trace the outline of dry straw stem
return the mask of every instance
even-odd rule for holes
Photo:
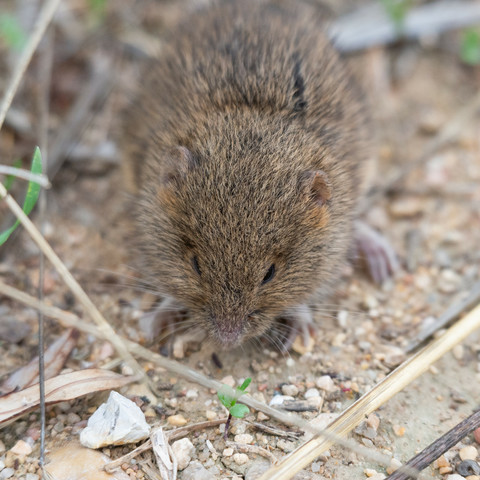
[[[25,71],[36,49],[60,2],[60,0],[47,0],[39,14],[38,19],[17,64],[12,76],[12,78],[4,95],[0,108],[0,129],[2,128],[7,112],[23,77]]]
[[[11,210],[26,229],[32,238],[41,250],[50,261],[79,302],[83,305],[87,312],[97,325],[103,336],[109,340],[122,358],[132,369],[134,373],[143,378],[146,376],[143,370],[128,350],[123,340],[118,336],[93,303],[85,292],[77,282],[63,263],[55,253],[51,247],[14,199],[6,190],[4,186],[0,182],[0,198],[4,199]]]
[[[51,186],[49,180],[45,175],[41,174],[36,174],[24,169],[4,165],[0,165],[0,175],[9,175],[24,179],[25,180],[34,182],[45,188],[49,188]]]
[[[284,424],[298,427],[304,431],[318,435],[323,434],[333,443],[337,443],[363,456],[386,466],[389,466],[390,458],[359,445],[353,441],[344,439],[315,426],[296,415],[275,409],[263,403],[256,400],[248,395],[244,395],[238,401],[277,420]],[[96,327],[82,320],[74,314],[64,311],[56,307],[50,306],[23,292],[0,281],[0,294],[8,297],[43,312],[47,316],[58,321],[63,326],[68,328],[73,327],[104,340],[110,340],[107,334]],[[223,385],[218,381],[208,378],[200,373],[181,364],[149,350],[134,342],[124,339],[125,343],[130,352],[137,356],[157,365],[186,379],[213,390],[218,391]],[[411,471],[412,476],[416,477],[416,471]],[[235,391],[231,390],[232,396]]]
[[[443,355],[463,340],[471,333],[480,327],[480,304],[474,308],[440,337],[432,342],[406,361],[344,412],[328,426],[327,430],[337,436],[343,437],[359,424],[367,415],[374,411],[426,371],[429,367]],[[278,465],[270,469],[261,476],[258,480],[284,480],[292,478],[297,472],[308,465],[323,452],[334,444],[330,439],[320,436],[316,436],[297,449],[288,456]]]

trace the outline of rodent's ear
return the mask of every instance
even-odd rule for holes
[[[327,176],[322,170],[317,170],[315,171],[308,171],[301,175],[302,190],[319,206],[325,205],[332,197],[331,185]]]
[[[163,183],[168,184],[182,179],[190,170],[194,168],[196,161],[191,151],[183,146],[175,146],[163,153],[164,158],[162,159],[163,167]]]

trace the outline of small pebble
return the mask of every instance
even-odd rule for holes
[[[187,400],[192,400],[198,398],[198,391],[194,389],[188,389],[185,396]]]
[[[211,473],[198,461],[193,461],[182,473],[182,480],[215,480],[215,476]]]
[[[291,367],[295,366],[295,360],[293,358],[289,357],[286,361],[286,365],[289,367]]]
[[[402,198],[395,201],[390,204],[389,209],[390,214],[394,217],[399,218],[407,218],[415,216],[422,213],[424,209],[424,203],[416,198],[411,197],[407,198]]]
[[[455,473],[455,474],[448,475],[448,477],[446,477],[446,480],[465,480],[465,477],[464,477],[460,475]]]
[[[216,419],[217,417],[217,413],[215,411],[207,410],[206,412],[206,416],[207,420],[211,421]]]
[[[405,427],[403,426],[398,425],[394,425],[393,428],[393,430],[396,436],[401,437],[403,437],[406,431]]]
[[[444,455],[442,455],[433,463],[436,464],[437,469],[438,468],[446,467],[450,466],[450,464],[448,460],[446,459]]]
[[[474,437],[476,442],[480,444],[480,427],[474,430]]]
[[[459,454],[461,460],[474,460],[477,458],[478,452],[474,445],[470,445],[460,449]]]
[[[287,453],[292,452],[295,448],[295,443],[293,442],[282,439],[281,439],[277,441],[277,447]]]
[[[325,375],[318,378],[317,378],[315,382],[317,387],[324,391],[331,392],[335,391],[336,389],[335,385],[331,377],[327,375]]]
[[[439,473],[442,475],[444,475],[452,472],[453,470],[454,469],[450,466],[445,466],[447,467],[443,467],[439,468]]]
[[[464,476],[475,475],[479,475],[480,473],[480,465],[476,462],[474,460],[468,459],[464,460],[456,466],[456,470],[459,474]]]
[[[195,453],[195,448],[191,442],[188,438],[184,438],[174,442],[171,446],[176,458],[179,471],[180,470],[184,470],[189,464],[192,458]]]
[[[229,447],[228,447],[223,450],[222,455],[225,457],[230,457],[232,456],[234,451],[233,448]]]
[[[386,470],[388,475],[390,475],[402,466],[402,462],[395,458],[390,459],[390,463]]]
[[[180,414],[176,414],[178,415],[173,415],[168,417],[167,420],[168,423],[173,426],[184,426],[187,424],[187,420]]]
[[[304,355],[312,351],[315,345],[315,341],[313,337],[314,336],[309,336],[307,345],[304,344],[304,340],[302,335],[298,335],[292,345],[292,350],[301,355]]]
[[[374,413],[372,413],[367,417],[366,421],[367,425],[372,428],[376,431],[379,427],[380,421],[379,417]]]
[[[235,381],[233,377],[234,376],[228,375],[220,380],[222,384],[225,384],[231,387],[231,388],[235,387]]]
[[[316,388],[311,388],[307,390],[304,395],[305,399],[309,399],[315,397],[319,397],[320,395],[320,393],[318,389]]]
[[[32,473],[27,473],[25,479],[26,480],[39,480],[39,475]]]
[[[253,443],[253,436],[249,434],[243,433],[244,434],[239,434],[234,437],[235,442],[242,444],[249,444]]]
[[[262,412],[258,412],[257,416],[257,420],[261,422],[264,421],[269,420],[269,417],[265,414]]]
[[[299,391],[297,387],[294,385],[283,385],[282,388],[282,393],[285,395],[294,397],[298,395]]]
[[[249,460],[249,458],[247,454],[241,453],[237,453],[233,455],[233,459],[236,464],[238,465],[242,465],[246,464]]]
[[[12,448],[10,451],[14,454],[20,456],[25,456],[29,455],[32,451],[32,447],[26,442],[23,440],[19,440]]]
[[[269,406],[277,406],[282,405],[285,401],[290,400],[294,400],[294,398],[290,396],[282,395],[274,395],[269,404]]]

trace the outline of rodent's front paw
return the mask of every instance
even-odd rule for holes
[[[298,335],[301,335],[303,343],[306,346],[310,344],[311,336],[314,336],[315,330],[311,309],[308,305],[303,304],[289,309],[276,320],[283,326],[281,328],[277,328],[277,330],[286,330],[286,333],[281,335],[282,349],[285,353],[291,348]]]
[[[167,297],[157,304],[152,310],[141,317],[139,321],[139,327],[147,340],[152,341],[158,337],[162,332],[166,332],[165,337],[171,335],[175,332],[177,323],[185,318],[185,312],[182,306],[175,303],[172,299]]]

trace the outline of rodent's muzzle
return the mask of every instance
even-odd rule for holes
[[[246,324],[246,320],[238,317],[220,318],[214,315],[210,315],[210,320],[212,327],[214,337],[217,342],[224,347],[231,347],[238,346],[242,341],[244,337],[244,333]]]

